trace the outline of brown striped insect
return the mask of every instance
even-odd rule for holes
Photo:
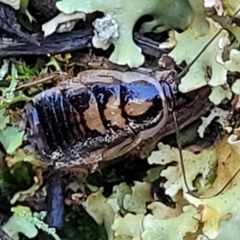
[[[164,82],[159,82],[148,75],[136,72],[122,72],[110,70],[89,70],[81,72],[76,78],[61,82],[58,86],[42,92],[35,96],[26,106],[26,116],[30,130],[28,135],[32,142],[36,145],[39,152],[44,161],[59,168],[64,167],[70,167],[83,164],[90,165],[102,161],[108,161],[121,156],[129,152],[137,146],[143,141],[152,137],[165,125],[169,111],[173,95],[170,86]]]

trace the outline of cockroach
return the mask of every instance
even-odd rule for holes
[[[69,167],[80,165],[85,165],[92,169],[96,169],[97,164],[102,161],[110,161],[127,153],[138,146],[141,142],[155,135],[166,123],[168,116],[172,114],[175,124],[178,145],[184,182],[189,194],[198,197],[188,187],[182,154],[181,144],[179,142],[179,128],[174,109],[175,103],[171,87],[164,81],[159,82],[149,75],[133,71],[125,72],[121,72],[114,70],[87,70],[82,72],[76,77],[62,82],[57,86],[42,92],[37,95],[26,105],[25,110],[26,118],[29,126],[28,139],[36,146],[41,157],[45,162],[58,168]],[[177,78],[181,78],[196,61],[199,57],[221,31],[221,29],[206,45],[194,60],[179,74]]]
[[[83,164],[90,165],[102,161],[108,161],[121,156],[127,153],[137,146],[140,142],[149,138],[156,134],[158,130],[162,128],[166,122],[173,95],[170,86],[164,82],[157,82],[155,79],[148,75],[136,72],[121,72],[114,70],[88,70],[82,72],[75,78],[62,82],[57,86],[42,92],[35,96],[27,105],[25,109],[26,117],[28,121],[30,130],[28,135],[37,147],[38,151],[45,162],[53,165],[58,168],[66,167],[70,167]]]

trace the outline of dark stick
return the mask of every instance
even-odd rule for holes
[[[4,232],[0,226],[0,239],[3,240],[14,240],[12,238],[7,235],[8,234]]]
[[[39,47],[39,42],[37,42],[35,38],[30,35],[26,32],[21,31],[21,27],[17,20],[16,13],[14,9],[7,5],[2,3],[0,3],[0,29],[4,30],[8,33],[20,38],[24,39],[25,41],[30,43],[34,45],[38,45]]]
[[[0,41],[0,56],[3,57],[17,56],[28,55],[39,55],[54,54],[65,53],[82,49],[92,47],[91,41],[93,34],[93,29],[87,28],[88,29],[79,30],[63,33],[56,33],[48,37],[44,38],[43,35],[36,36],[35,38],[40,44],[40,46],[28,43],[25,41],[18,41],[11,43],[4,43]],[[134,38],[135,42],[141,47],[144,54],[158,58],[164,53],[159,47],[159,43],[148,38],[139,33],[135,33]]]
[[[47,219],[47,224],[51,227],[57,228],[57,229],[62,227],[64,223],[64,203],[65,205],[64,198],[64,186],[59,172],[55,172],[53,176],[50,177],[48,184],[47,191],[48,207],[47,216],[46,221]]]

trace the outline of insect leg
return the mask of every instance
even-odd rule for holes
[[[171,113],[175,108],[176,103],[175,100],[174,95],[172,91],[171,86],[167,83],[163,81],[161,83],[162,89],[163,89],[166,100],[168,107],[168,109]]]

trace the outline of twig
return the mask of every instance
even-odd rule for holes
[[[41,44],[41,46],[37,46],[33,44],[30,44],[24,41],[16,41],[11,43],[9,42],[5,43],[0,41],[0,56],[2,57],[30,55],[39,55],[54,54],[65,53],[86,48],[92,47],[91,41],[93,34],[93,28],[86,28],[88,29],[79,30],[63,33],[56,33],[46,38],[43,37],[43,35],[35,36],[36,40]],[[135,33],[134,38],[135,42],[142,48],[144,54],[158,58],[164,53],[159,47],[159,43],[148,38],[144,36],[139,33]]]
[[[49,76],[43,77],[42,78],[30,81],[27,82],[17,86],[15,90],[21,90],[25,88],[29,88],[45,82],[49,80],[51,80],[58,76],[58,75],[59,74],[55,73],[50,75]]]

